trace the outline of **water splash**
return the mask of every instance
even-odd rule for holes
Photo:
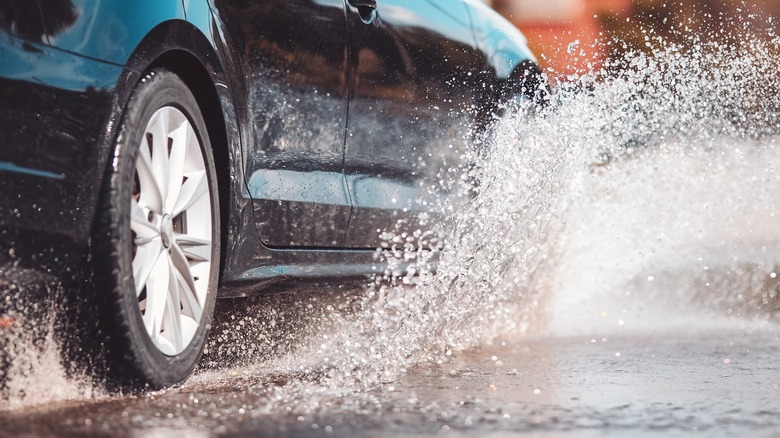
[[[586,73],[560,88],[544,109],[521,103],[503,118],[465,161],[476,165],[462,168],[463,180],[480,182],[460,200],[441,207],[453,219],[428,232],[386,236],[391,252],[423,239],[439,238],[440,251],[415,253],[417,278],[385,278],[349,304],[350,312],[320,312],[310,327],[329,322],[329,330],[302,330],[308,335],[280,358],[256,363],[244,376],[285,376],[283,386],[266,380],[249,385],[269,398],[268,413],[285,409],[303,416],[334,408],[381,414],[381,397],[406,370],[421,364],[446,364],[463,349],[536,333],[570,336],[624,333],[637,326],[646,331],[664,327],[677,334],[681,327],[708,330],[715,319],[737,314],[772,321],[778,307],[778,263],[775,201],[780,193],[777,146],[780,123],[776,80],[778,39],[754,39],[740,46],[695,42],[689,48],[648,39],[651,51],[630,53],[603,71]],[[438,257],[438,273],[431,275],[427,261]],[[198,386],[216,376],[205,372],[194,381]],[[396,251],[400,262],[410,262],[410,254]]]
[[[522,102],[508,112],[463,160],[470,165],[457,169],[467,187],[459,201],[442,203],[442,211],[453,220],[409,235],[387,234],[389,252],[425,239],[438,249],[403,254],[397,262],[412,262],[416,276],[380,278],[365,290],[320,292],[260,298],[254,304],[224,305],[210,339],[203,369],[180,390],[193,392],[232,385],[267,402],[251,409],[256,414],[286,412],[294,416],[314,415],[327,409],[382,415],[381,398],[408,369],[430,363],[446,364],[463,349],[536,333],[571,335],[619,332],[645,318],[653,328],[658,315],[680,307],[773,319],[777,305],[777,265],[774,202],[779,190],[776,153],[780,111],[777,98],[777,40],[757,40],[740,46],[697,42],[691,50],[652,39],[649,52],[629,54],[603,71],[587,72],[560,87],[543,109]],[[430,259],[438,259],[438,273],[430,273]],[[650,304],[659,306],[658,313],[645,312]]]
[[[488,155],[471,158],[479,163],[475,180],[481,181],[475,199],[459,207],[442,234],[445,242],[438,271],[413,289],[380,287],[380,293],[393,298],[378,307],[394,317],[378,316],[373,304],[362,321],[373,321],[386,364],[446,360],[446,351],[488,343],[504,335],[538,331],[550,297],[563,297],[571,307],[567,310],[556,303],[550,316],[570,325],[584,322],[570,317],[598,297],[635,292],[639,307],[661,301],[718,310],[723,304],[752,297],[752,313],[772,317],[776,284],[768,277],[779,259],[772,250],[780,235],[775,231],[775,199],[779,193],[777,139],[780,123],[774,72],[777,70],[778,39],[750,41],[740,45],[692,42],[691,49],[656,41],[660,48],[626,55],[611,71],[591,72],[559,90],[545,109],[523,106],[499,123],[488,139]],[[681,268],[721,261],[709,281],[701,281],[697,268],[664,276],[663,265]],[[722,280],[718,298],[707,301],[706,290],[696,289],[687,283],[714,283],[713,275]],[[652,295],[646,287],[654,272],[658,280],[671,279],[663,290],[657,280]],[[748,278],[737,294],[725,286]]]
[[[0,410],[17,409],[63,400],[88,398],[99,395],[100,391],[84,378],[67,371],[62,362],[61,345],[56,326],[59,322],[57,304],[63,295],[62,285],[54,278],[39,272],[19,267],[16,262],[0,263],[0,298],[7,323],[6,327],[0,328]]]

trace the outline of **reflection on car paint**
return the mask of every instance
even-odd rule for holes
[[[36,176],[53,179],[63,179],[64,175],[20,166],[7,162],[0,162],[0,171],[12,172],[29,175]]]
[[[276,169],[297,172],[326,171],[341,172],[347,104],[346,97],[346,54],[345,23],[342,0],[276,0],[241,3],[217,0],[215,8],[240,56],[235,67],[246,79],[244,86],[248,97],[247,134],[250,139],[246,175],[252,178],[257,170]],[[330,185],[320,189],[335,189],[342,202],[318,204],[275,199],[254,198],[256,223],[262,242],[269,246],[293,246],[334,247],[341,245],[351,209],[342,184],[337,186]],[[303,26],[307,27],[305,31],[290,32]]]
[[[185,19],[182,1],[135,0],[131,2],[112,0],[72,0],[72,7],[77,18],[72,25],[64,26],[60,32],[52,33],[48,40],[52,46],[93,58],[122,65],[126,64],[133,51],[156,25],[167,20]],[[45,21],[53,21],[59,12],[48,7],[49,0],[44,0],[46,7],[40,8]]]

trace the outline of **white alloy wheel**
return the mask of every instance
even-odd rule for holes
[[[164,106],[153,114],[145,129],[137,159],[131,202],[131,227],[133,234],[133,251],[132,270],[139,310],[148,335],[160,352],[168,356],[175,356],[183,352],[192,341],[199,326],[207,298],[212,267],[212,203],[207,170],[200,142],[188,118],[178,109],[172,106]]]

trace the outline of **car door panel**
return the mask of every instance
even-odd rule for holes
[[[367,23],[358,7],[350,6],[350,61],[353,73],[350,85],[350,114],[345,156],[345,171],[354,207],[345,243],[352,247],[376,247],[380,242],[380,233],[384,230],[411,231],[425,225],[424,218],[445,192],[453,193],[450,169],[458,165],[460,155],[469,142],[474,118],[474,100],[479,84],[478,74],[485,60],[477,49],[467,10],[460,0],[378,0],[375,20]]]
[[[343,0],[216,0],[214,4],[215,11],[227,30],[244,83],[235,93],[245,106],[242,123],[245,127],[246,195],[253,200],[256,226],[263,244],[270,247],[337,247],[342,245],[351,207],[343,176],[343,153],[347,105],[346,25]]]

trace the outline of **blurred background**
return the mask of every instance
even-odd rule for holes
[[[632,50],[648,51],[645,38],[649,31],[681,45],[691,44],[690,36],[695,35],[703,41],[734,39],[769,38],[778,30],[776,17],[780,17],[780,0],[547,0],[482,0],[506,17],[524,32],[533,51],[539,56],[541,64],[558,80],[570,74],[593,68],[600,68],[607,59],[622,57],[624,52]],[[626,44],[606,44],[617,39]]]

